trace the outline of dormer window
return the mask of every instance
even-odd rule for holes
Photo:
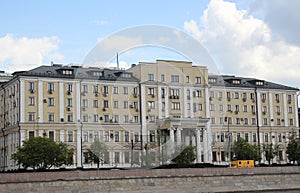
[[[262,81],[257,81],[254,83],[258,86],[263,86],[264,84],[264,82]]]
[[[95,76],[96,77],[103,76],[103,73],[99,71],[96,71],[92,73],[94,77]]]
[[[217,79],[215,78],[209,78],[208,81],[210,83],[216,83],[217,81]]]
[[[131,78],[131,74],[127,73],[123,73],[122,76],[124,78]]]
[[[62,70],[62,74],[67,75],[72,75],[73,74],[73,70]]]
[[[240,80],[232,80],[232,84],[238,85],[242,83],[241,82]]]

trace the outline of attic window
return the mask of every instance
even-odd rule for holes
[[[73,74],[73,70],[62,70],[62,74],[67,75],[72,75]]]
[[[124,78],[131,78],[131,74],[125,73],[123,73],[122,76]]]
[[[98,77],[103,75],[103,73],[99,71],[95,71],[94,73],[93,71],[93,76],[97,76]]]
[[[242,82],[240,80],[232,80],[232,84],[238,85]]]
[[[216,83],[217,81],[217,79],[215,78],[209,78],[208,81],[210,83]]]
[[[265,85],[264,84],[264,82],[262,81],[256,81],[256,85],[261,86]]]

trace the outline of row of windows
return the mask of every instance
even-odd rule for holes
[[[237,132],[235,136],[236,137],[235,140],[237,140],[241,138],[245,139],[246,142],[257,142],[257,134],[256,132],[250,133],[246,132],[243,134],[239,132]],[[226,132],[222,132],[218,135],[217,136],[217,140],[215,134],[213,134],[213,139],[216,143],[216,141],[223,142],[228,142],[228,133]],[[271,142],[270,136],[271,138],[271,136],[269,132],[265,132],[264,134],[263,132],[263,142]],[[283,142],[283,139],[285,139],[285,136],[281,133],[277,133],[277,142]],[[233,140],[233,136],[229,135],[231,143]],[[276,136],[274,135],[272,137],[274,140]],[[250,140],[250,135],[252,135],[252,137]]]
[[[171,75],[170,77],[170,81],[174,83],[179,83],[180,81],[180,76],[178,75]],[[154,81],[155,79],[155,78],[154,74],[148,74],[148,81]],[[195,77],[194,83],[197,84],[201,84],[201,77]],[[161,82],[165,82],[166,80],[165,75],[163,74],[160,75],[160,80]],[[185,83],[190,83],[190,76],[186,76],[185,79]]]
[[[82,136],[83,142],[91,142],[95,140],[100,140],[100,138],[105,142],[127,142],[131,142],[131,139],[134,142],[139,142],[140,140],[140,136],[139,132],[133,132],[132,135],[132,139],[129,138],[131,138],[130,133],[129,131],[124,131],[123,134],[123,140],[121,141],[120,136],[121,131],[103,131],[102,136],[101,134],[100,136],[98,131],[83,131]],[[67,135],[66,138],[67,142],[74,142],[74,131],[67,131]],[[43,133],[43,136],[48,137],[53,140],[55,140],[55,132],[53,131],[48,131],[48,133]],[[155,136],[155,131],[150,131],[149,136],[149,142],[154,142],[156,141]],[[29,131],[28,134],[29,138],[33,137],[37,136],[36,135],[35,131]]]

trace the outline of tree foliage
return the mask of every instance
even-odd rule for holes
[[[195,147],[194,147],[190,145],[188,146],[187,146],[182,150],[180,154],[175,157],[172,161],[179,165],[184,166],[192,165],[196,158]]]
[[[256,160],[256,161],[260,159],[259,150],[257,146],[256,145],[252,145],[247,142],[243,138],[239,138],[234,144],[232,150],[234,155],[233,159],[238,160]]]
[[[52,139],[41,137],[34,137],[24,142],[23,146],[18,148],[17,152],[12,155],[12,159],[16,161],[18,165],[22,166],[25,169],[32,167],[35,170],[42,170],[49,169],[52,167],[60,167],[63,165],[73,165],[73,153],[74,153],[73,149],[68,149],[66,144],[62,143],[55,143]]]
[[[287,148],[287,153],[286,151],[289,160],[292,161],[293,161],[294,165],[296,162],[296,160],[299,164],[300,162],[300,143],[299,138],[296,138],[296,133],[293,131],[292,135],[289,138],[289,142]]]
[[[276,149],[274,145],[272,143],[270,144],[263,144],[263,150],[265,157],[269,164],[269,165],[271,164],[271,160],[275,157],[276,153]]]
[[[96,163],[97,165],[97,169],[99,169],[100,163],[104,163],[105,157],[106,155],[107,157],[108,150],[107,145],[102,142],[100,142],[97,138],[91,145],[89,150],[88,151],[88,162],[91,163]]]

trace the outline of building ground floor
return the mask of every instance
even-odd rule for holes
[[[293,128],[279,127],[270,128],[268,127],[261,127],[258,133],[256,127],[230,127],[211,127],[209,119],[179,118],[167,118],[158,121],[154,124],[141,125],[139,124],[130,124],[126,125],[112,124],[103,125],[95,124],[89,124],[81,122],[73,124],[45,124],[41,123],[27,124],[21,124],[16,127],[12,127],[8,129],[3,129],[0,136],[1,152],[0,166],[2,171],[9,170],[18,169],[19,166],[11,159],[11,155],[17,151],[17,147],[25,140],[31,137],[41,136],[50,138],[57,142],[63,142],[67,144],[69,148],[74,149],[74,164],[68,167],[74,168],[83,167],[85,168],[96,167],[96,164],[89,163],[87,157],[87,152],[93,142],[97,139],[106,144],[108,151],[104,159],[101,163],[100,167],[139,167],[143,166],[154,167],[163,164],[167,164],[180,153],[180,148],[189,145],[195,146],[196,158],[195,163],[212,163],[218,165],[227,165],[229,162],[228,150],[238,138],[242,137],[251,144],[256,144],[260,141],[262,163],[268,163],[265,154],[264,148],[268,145],[272,145],[275,155],[271,162],[279,164],[284,164],[289,162],[286,154],[289,138]],[[230,135],[230,141],[227,139]]]

